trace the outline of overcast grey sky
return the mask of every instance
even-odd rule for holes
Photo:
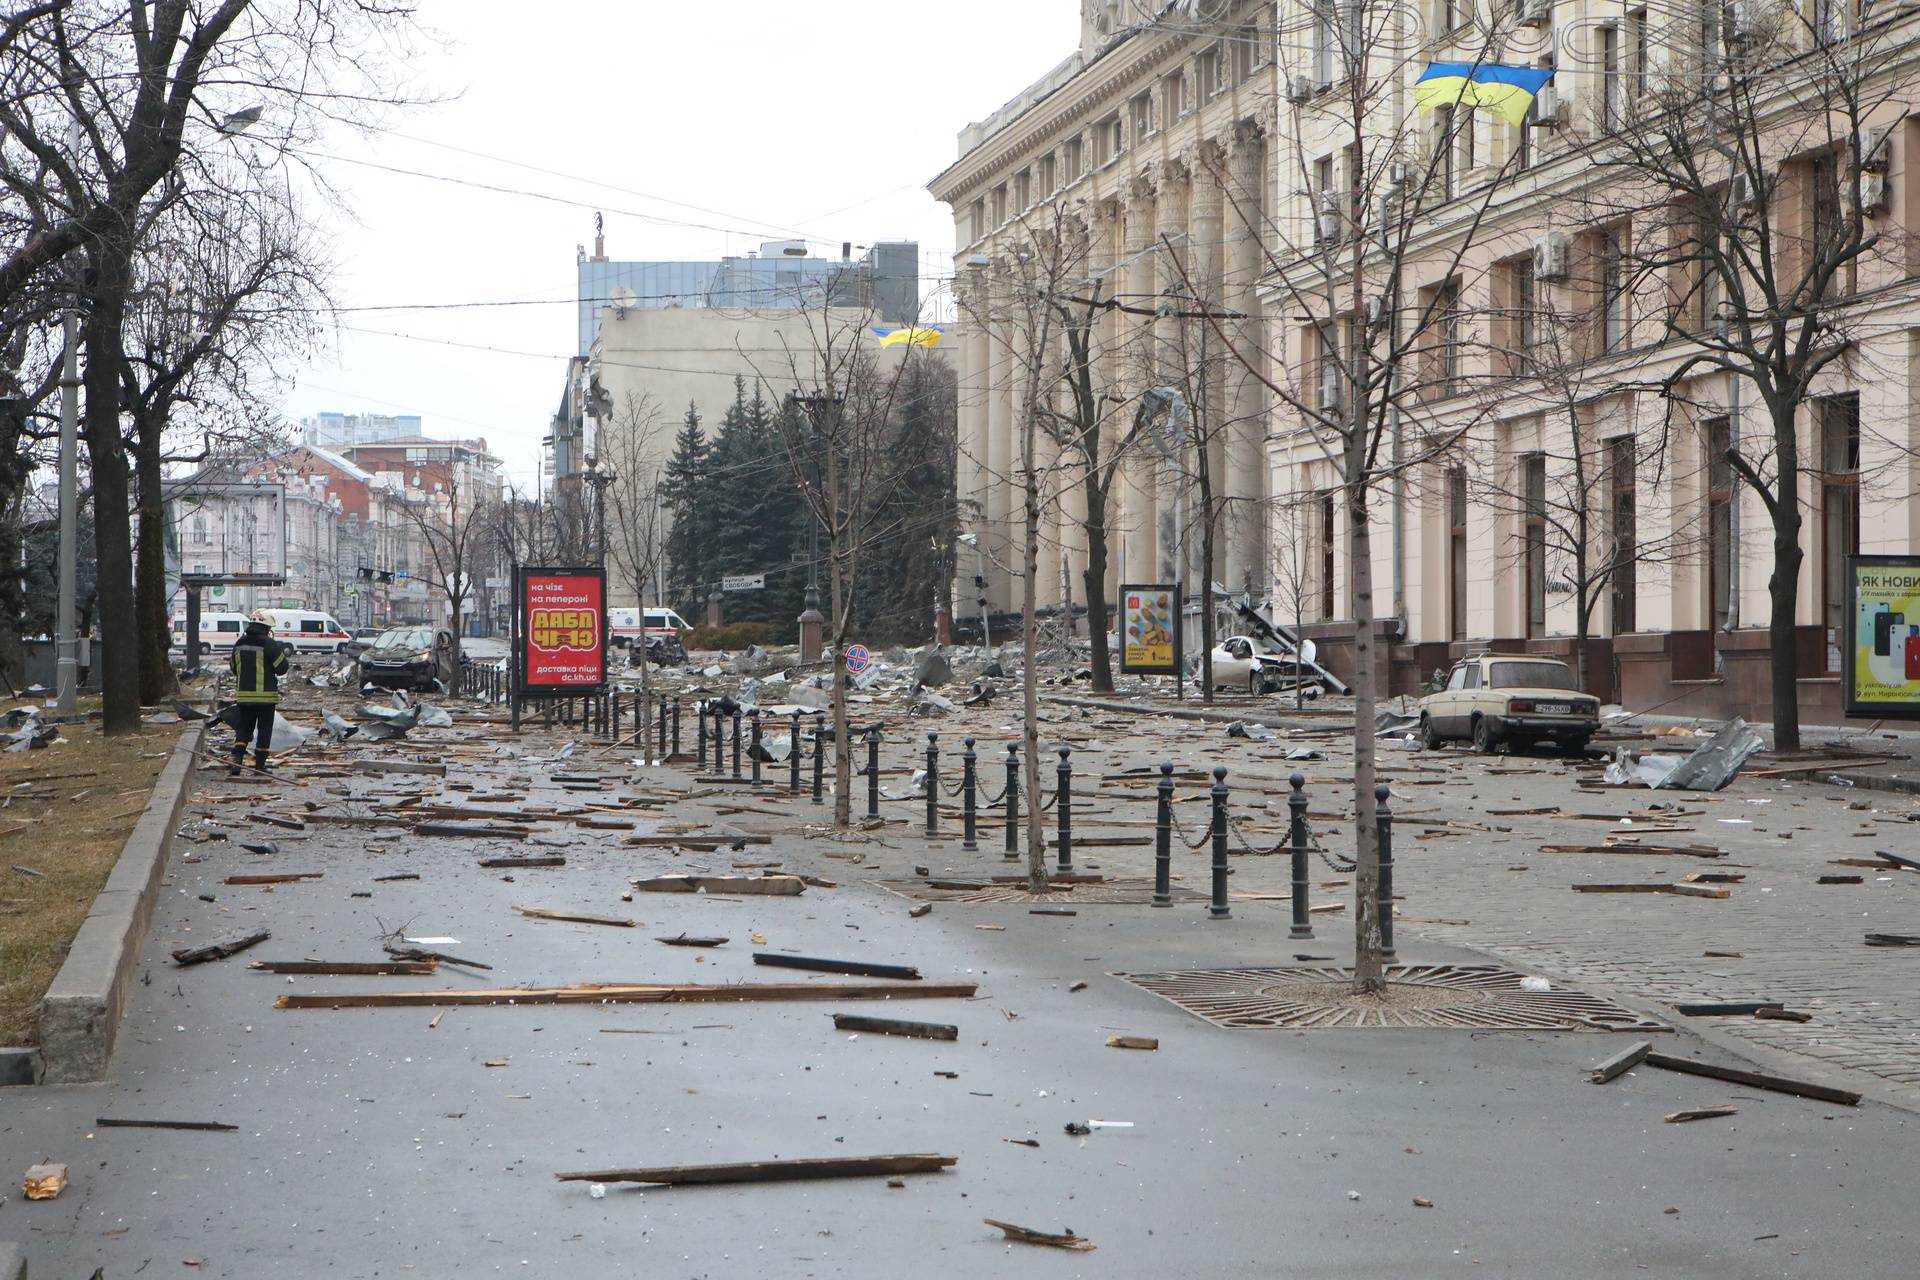
[[[335,299],[345,307],[515,301],[527,304],[447,310],[353,311],[342,318],[335,348],[301,371],[284,407],[290,419],[322,409],[422,414],[430,434],[485,436],[516,484],[528,484],[574,348],[575,247],[592,241],[594,209],[605,210],[608,255],[616,259],[712,259],[799,231],[833,255],[844,240],[918,239],[925,276],[951,272],[952,220],[923,186],[955,157],[957,129],[986,115],[1069,54],[1078,40],[1079,6],[1071,0],[971,0],[965,5],[918,6],[895,0],[735,0],[722,4],[669,0],[552,0],[538,7],[498,0],[422,0],[421,17],[446,43],[416,62],[419,89],[448,100],[395,117],[386,133],[335,140],[322,166],[351,202],[351,216],[328,212],[324,231],[338,265]],[[423,175],[513,189],[498,193]]]

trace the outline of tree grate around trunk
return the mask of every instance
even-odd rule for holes
[[[1387,965],[1388,993],[1383,996],[1354,993],[1352,968],[1314,966],[1176,971],[1146,974],[1114,973],[1117,977],[1218,1026],[1241,1029],[1316,1029],[1405,1028],[1525,1031],[1659,1031],[1667,1028],[1615,1003],[1557,985],[1544,992],[1523,989],[1523,975],[1495,965]]]

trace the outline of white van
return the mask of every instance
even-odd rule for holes
[[[227,611],[202,611],[199,616],[199,654],[230,651],[239,638],[249,617],[243,614]],[[187,651],[186,614],[182,612],[174,615],[170,622],[171,644],[182,651]]]
[[[293,609],[262,608],[253,611],[251,618],[269,623],[275,638],[300,653],[337,653],[350,643],[352,637],[332,615],[323,612]]]
[[[637,608],[614,608],[608,610],[608,628],[614,647],[625,647],[670,636],[681,638],[690,627],[674,610],[656,607],[644,609],[644,624],[641,610]]]

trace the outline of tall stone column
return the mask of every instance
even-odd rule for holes
[[[1149,444],[1137,443],[1123,468],[1124,486],[1121,576],[1135,582],[1152,581],[1159,569],[1157,507],[1154,481],[1156,456]],[[1154,186],[1147,177],[1136,177],[1128,192],[1125,223],[1125,265],[1120,274],[1125,283],[1118,292],[1128,307],[1151,308],[1158,293],[1156,255],[1151,252],[1156,222]],[[1120,414],[1131,415],[1137,407],[1139,395],[1155,384],[1154,328],[1151,315],[1121,315],[1124,406],[1117,407]],[[1116,424],[1123,433],[1131,418],[1122,418]]]
[[[1225,585],[1231,590],[1250,589],[1257,598],[1270,587],[1265,439],[1268,431],[1267,390],[1237,359],[1224,372],[1227,390],[1226,491],[1229,502]],[[1257,286],[1264,269],[1266,202],[1266,148],[1262,128],[1251,120],[1236,124],[1227,157],[1228,200],[1225,215],[1225,300],[1229,309],[1248,317],[1229,324],[1235,346],[1258,365],[1266,349],[1266,328],[1260,315]]]
[[[1011,451],[1014,379],[1009,342],[1011,334],[1001,309],[1005,306],[1002,287],[996,281],[988,289],[989,336],[986,345],[986,405],[987,409],[984,487],[985,495],[982,546],[989,562],[987,570],[989,605],[994,609],[1006,609],[1009,597],[1005,569],[994,567],[1008,565],[1008,535],[1012,478],[1012,456]]]
[[[965,322],[957,427],[956,494],[961,507],[962,531],[984,536],[988,497],[986,485],[990,383],[990,349],[985,274],[980,268],[965,268],[960,279],[960,310]],[[962,547],[955,557],[955,606],[962,617],[974,619],[977,592],[973,585],[976,562],[974,556]]]
[[[1224,259],[1224,194],[1219,183],[1224,157],[1216,143],[1203,142],[1197,152],[1191,180],[1188,267],[1196,294],[1184,309],[1195,312],[1224,310],[1222,267]],[[1211,323],[1205,319],[1183,321],[1197,368],[1198,403],[1194,410],[1207,438],[1207,472],[1216,512],[1230,513],[1227,497],[1227,436],[1228,408],[1225,392],[1228,370],[1239,367]],[[1227,553],[1229,516],[1215,523],[1213,579],[1231,585]],[[1203,550],[1197,516],[1189,547],[1190,581],[1201,583]],[[1189,465],[1198,473],[1197,458]]]
[[[1198,490],[1191,478],[1196,474],[1181,439],[1169,439],[1165,423],[1161,426],[1161,441],[1175,452],[1173,462],[1158,447],[1143,451],[1143,459],[1152,467],[1157,519],[1157,577],[1162,581],[1184,581],[1191,592],[1199,587],[1193,571],[1198,543]],[[1160,298],[1173,301],[1175,310],[1192,311],[1184,302],[1186,287],[1175,254],[1190,275],[1192,271],[1188,226],[1192,176],[1185,164],[1175,160],[1162,168],[1159,199],[1156,204],[1156,263]],[[1168,318],[1150,321],[1158,380],[1190,394],[1197,353],[1183,319]]]

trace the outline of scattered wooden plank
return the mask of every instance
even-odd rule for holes
[[[1860,1093],[1766,1074],[1722,1066],[1693,1059],[1658,1053],[1649,1053],[1644,1060],[1647,1066],[1778,1092],[1849,1106],[1857,1105],[1861,1097]]]
[[[1660,894],[1717,899],[1725,899],[1731,896],[1730,890],[1715,888],[1700,884],[1642,883],[1603,884],[1578,884],[1571,886],[1573,891],[1583,893],[1631,893]]]
[[[248,820],[254,822],[289,830],[302,831],[306,830],[305,822],[298,820],[265,813],[253,813],[248,815]]]
[[[767,896],[796,896],[804,892],[807,886],[803,878],[792,875],[779,875],[755,877],[737,876],[711,876],[691,874],[672,874],[652,877],[634,877],[628,881],[634,888],[647,892],[691,893],[698,892]]]
[[[433,961],[463,967],[490,971],[492,966],[471,960],[453,956],[442,952],[410,947],[398,947],[389,945],[384,948],[389,955],[397,959],[409,960]]]
[[[235,1132],[240,1126],[221,1122],[201,1121],[126,1119],[101,1117],[95,1120],[96,1127],[107,1128],[139,1128],[215,1132]]]
[[[1705,885],[1688,883],[1676,883],[1668,886],[1666,892],[1671,895],[1721,900],[1730,898],[1731,890],[1713,888]]]
[[[1881,850],[1875,850],[1875,856],[1894,866],[1910,870],[1920,871],[1920,862],[1906,857]]]
[[[416,774],[445,777],[447,767],[443,764],[430,764],[402,761],[364,760],[352,761],[352,768],[361,772],[408,774]]]
[[[478,989],[405,992],[371,992],[280,996],[275,1008],[292,1009],[378,1008],[639,1003],[771,1002],[885,999],[971,998],[977,991],[977,984],[897,984],[893,983],[837,984],[796,983],[693,985],[653,984],[582,984],[568,987]]]
[[[636,927],[638,922],[632,919],[525,906],[516,904],[511,908],[523,915],[532,918],[564,922],[583,923],[628,928]]]
[[[170,953],[177,965],[184,967],[226,958],[265,941],[271,936],[269,931],[262,930],[241,938],[210,944],[195,948],[186,948],[175,950]]]
[[[957,1041],[958,1028],[954,1025],[892,1019],[860,1015],[836,1013],[832,1015],[835,1027],[840,1030],[946,1041]]]
[[[373,877],[375,883],[416,880],[421,878],[419,873],[396,873],[388,875]]]
[[[1764,1009],[1783,1007],[1781,1002],[1773,1000],[1759,1000],[1755,1001],[1703,1002],[1678,1003],[1672,1006],[1677,1014],[1689,1017],[1741,1016],[1750,1016]]]
[[[1814,1019],[1811,1013],[1778,1007],[1770,1007],[1754,1011],[1754,1016],[1759,1019],[1800,1023],[1810,1022]]]
[[[556,1180],[573,1181],[639,1183],[655,1185],[703,1185],[804,1180],[939,1172],[957,1163],[957,1156],[920,1154],[802,1159],[663,1167],[616,1169],[555,1173]]]
[[[1754,770],[1742,770],[1740,777],[1774,777],[1813,772],[1855,769],[1899,762],[1896,757],[1862,757],[1834,759]]]
[[[493,823],[421,822],[411,827],[415,835],[435,837],[500,838],[525,840],[531,833],[530,827]]]
[[[1155,1051],[1159,1048],[1158,1038],[1129,1035],[1116,1035],[1108,1038],[1105,1042],[1105,1047],[1122,1049]]]
[[[771,843],[772,837],[768,835],[748,835],[740,834],[722,835],[710,834],[690,835],[645,835],[625,837],[622,842],[627,845],[649,847],[670,847],[675,846],[715,848],[739,845],[766,845]]]
[[[477,865],[482,868],[494,869],[503,868],[533,868],[566,866],[565,856],[555,855],[546,856],[502,857],[483,859]]]
[[[1737,1109],[1729,1106],[1687,1109],[1664,1115],[1664,1121],[1670,1124],[1685,1123],[1715,1118],[1722,1118],[1737,1114]]]
[[[1708,859],[1727,857],[1726,851],[1707,846],[1652,845],[1622,842],[1597,845],[1542,845],[1539,852],[1553,854],[1602,854],[1689,857]]]
[[[1638,1041],[1601,1063],[1590,1072],[1593,1084],[1607,1083],[1642,1063],[1652,1049],[1651,1042]]]
[[[689,935],[683,934],[673,937],[659,937],[655,940],[668,946],[704,948],[722,946],[730,940],[726,937]]]
[[[1091,1251],[1097,1247],[1091,1241],[1069,1232],[1053,1233],[1039,1231],[992,1219],[983,1219],[984,1224],[1000,1229],[1008,1241],[1079,1251]]]
[[[901,965],[800,956],[769,952],[754,952],[751,957],[756,965],[914,981],[920,980],[921,974],[917,968]]]
[[[1920,935],[1877,932],[1870,932],[1865,935],[1865,945],[1872,947],[1920,947]]]
[[[437,973],[437,961],[341,962],[304,961],[253,961],[248,968],[276,974],[297,975],[347,976],[353,975],[390,976],[430,975]]]
[[[1824,874],[1817,877],[1816,883],[1820,885],[1857,885],[1863,883],[1863,876],[1856,874]]]
[[[324,873],[313,872],[311,873],[270,873],[233,875],[226,877],[224,883],[235,886],[264,886],[322,878]]]

